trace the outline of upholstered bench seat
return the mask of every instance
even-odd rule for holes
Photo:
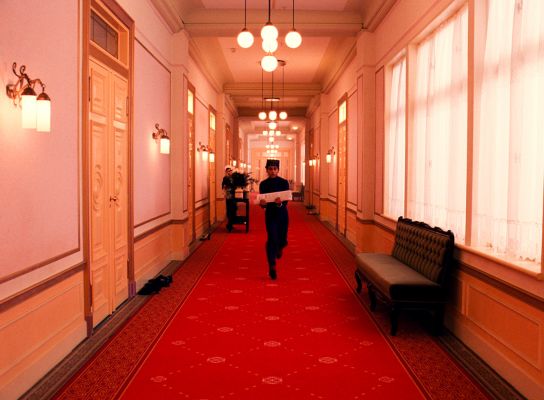
[[[382,293],[387,295],[391,301],[399,300],[416,302],[433,300],[438,301],[443,300],[444,294],[441,286],[427,278],[390,255],[374,253],[359,253],[357,257],[358,270]]]
[[[453,259],[454,236],[451,231],[444,231],[438,227],[433,228],[422,222],[414,221],[399,216],[395,232],[395,239],[392,254],[370,253],[359,253],[356,257],[357,267],[355,271],[355,277],[357,284],[357,292],[361,291],[363,282],[365,282],[369,293],[371,310],[375,310],[377,297],[391,306],[391,335],[395,335],[397,328],[397,314],[400,309],[424,309],[430,311],[434,317],[436,334],[440,331],[446,298],[444,283]]]

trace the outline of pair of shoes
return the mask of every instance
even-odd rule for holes
[[[272,280],[276,280],[277,276],[277,273],[275,267],[270,267],[269,270],[269,275]]]

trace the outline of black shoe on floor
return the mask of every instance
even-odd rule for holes
[[[277,273],[275,268],[269,268],[269,275],[272,280],[276,280],[277,276]]]

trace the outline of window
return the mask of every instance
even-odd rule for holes
[[[413,129],[409,137],[408,150],[408,169],[407,214],[412,218],[451,230],[455,233],[456,242],[464,242],[466,218],[467,112],[468,14],[466,6],[416,47],[415,67],[415,87],[413,95],[414,116]]]
[[[99,16],[93,11],[91,14],[91,26],[90,31],[91,40],[114,57],[118,59],[118,33],[110,26]]]
[[[482,76],[475,116],[474,149],[474,185],[473,192],[472,245],[486,249],[511,261],[529,261],[534,263],[533,269],[539,273],[542,248],[542,226],[544,170],[544,52],[544,3],[540,0],[503,0],[486,2],[485,50],[475,54],[476,61],[481,68]]]
[[[396,218],[404,214],[405,168],[405,139],[406,133],[405,129],[406,101],[406,58],[403,57],[393,65],[390,70],[390,82],[389,95],[387,107],[387,121],[384,144],[385,151],[384,160],[384,214],[388,216]]]

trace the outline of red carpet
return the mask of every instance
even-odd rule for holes
[[[354,270],[354,259],[335,237],[311,217],[306,217],[300,203],[290,205],[289,245],[278,263],[278,281],[268,279],[264,246],[266,238],[263,210],[251,208],[251,231],[247,234],[239,224],[231,234],[216,234],[190,257],[175,276],[174,285],[153,298],[82,372],[59,394],[59,398],[186,399],[481,399],[488,398],[440,348],[435,341],[416,329],[414,335],[399,329],[399,336],[391,340],[382,334],[380,315],[375,323],[353,291],[346,273]],[[195,260],[200,261],[192,268],[199,272],[209,262],[208,268],[184,301],[182,281]]]

